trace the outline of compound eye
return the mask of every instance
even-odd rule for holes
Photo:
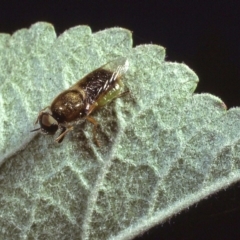
[[[48,113],[43,113],[40,119],[39,118],[40,127],[41,125],[41,130],[43,133],[52,135],[55,134],[58,129],[58,122]]]

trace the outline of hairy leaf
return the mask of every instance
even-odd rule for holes
[[[237,108],[226,111],[226,107],[220,99],[209,94],[193,94],[199,78],[185,64],[165,62],[165,48],[155,45],[142,45],[132,48],[131,32],[121,28],[113,28],[98,32],[93,34],[88,26],[79,26],[69,29],[57,38],[53,25],[46,23],[36,23],[28,29],[21,29],[12,35],[0,34],[0,165],[0,239],[130,239],[188,207],[240,178],[240,120],[240,112]],[[99,149],[92,140],[92,126],[88,123],[83,123],[67,136],[62,144],[55,143],[53,137],[30,133],[40,110],[49,105],[56,95],[96,68],[121,56],[128,58],[130,66],[122,81],[131,93],[116,100],[93,114],[101,126],[97,132],[102,145]]]

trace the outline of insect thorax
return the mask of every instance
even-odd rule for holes
[[[52,115],[57,119],[59,123],[68,122],[74,121],[79,119],[81,116],[81,112],[85,113],[84,112],[84,97],[82,92],[77,90],[66,90],[57,97],[53,102],[51,106]]]

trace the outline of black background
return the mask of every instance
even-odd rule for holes
[[[11,33],[22,28],[28,28],[32,24],[38,21],[46,21],[52,23],[55,27],[57,34],[61,34],[65,30],[76,25],[85,24],[90,26],[94,32],[110,27],[117,26],[123,27],[133,31],[135,45],[146,43],[152,43],[164,46],[167,50],[167,61],[184,62],[198,74],[200,81],[196,93],[208,92],[221,98],[229,108],[240,105],[239,91],[240,75],[240,1],[174,1],[168,0],[164,1],[138,0],[80,1],[67,0],[63,1],[33,1],[20,1],[0,0],[0,32]],[[240,184],[237,183],[231,187],[212,196],[169,220],[168,222],[154,228],[135,240],[152,239],[240,239]]]

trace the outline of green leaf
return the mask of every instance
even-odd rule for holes
[[[226,111],[226,107],[220,99],[209,94],[193,94],[199,78],[185,64],[165,62],[165,48],[155,45],[142,45],[132,48],[131,32],[121,28],[113,28],[98,32],[93,34],[88,26],[79,26],[69,29],[57,38],[53,25],[46,23],[36,23],[28,29],[19,30],[12,35],[0,34],[0,165],[0,239],[131,239],[202,199],[240,179],[240,120],[240,112],[237,108]],[[102,144],[100,148],[96,147],[92,139],[92,125],[87,123],[82,124],[66,137],[62,144],[55,143],[53,137],[30,133],[40,110],[49,105],[56,95],[96,68],[121,56],[128,58],[130,67],[123,79],[125,86],[130,90],[130,94],[116,100],[92,115],[99,121],[98,137]]]

